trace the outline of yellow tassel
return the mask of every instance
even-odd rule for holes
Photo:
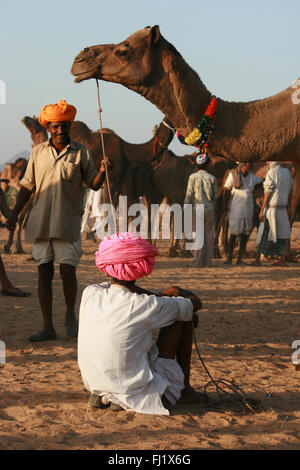
[[[202,134],[199,130],[200,129],[196,128],[189,134],[189,136],[185,138],[185,142],[189,145],[193,145],[195,143],[201,138]]]

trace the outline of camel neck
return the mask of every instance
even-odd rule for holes
[[[198,125],[211,99],[212,95],[202,82],[196,72],[188,65],[177,51],[167,43],[161,52],[163,69],[161,75],[161,80],[150,88],[147,93],[147,99],[157,106],[165,115],[169,117],[179,133],[186,136]]]

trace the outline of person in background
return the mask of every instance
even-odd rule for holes
[[[195,250],[194,255],[194,260],[190,267],[210,267],[212,264],[212,259],[214,247],[216,213],[217,187],[217,181],[215,177],[207,171],[210,161],[209,157],[206,155],[198,155],[195,161],[199,170],[189,176],[184,203],[187,204],[193,204],[194,210],[197,204],[204,204],[204,242],[203,247],[199,250]]]
[[[264,198],[259,217],[261,223],[257,240],[258,244],[257,251],[257,256],[254,265],[261,266],[260,256],[262,253],[265,257],[274,256],[279,256],[278,266],[286,266],[285,254],[286,250],[287,242],[290,238],[291,228],[288,213],[288,208],[293,188],[293,180],[289,169],[282,167],[281,162],[267,162],[269,168],[264,183]]]
[[[232,264],[233,253],[237,237],[240,238],[238,255],[236,264],[243,264],[242,258],[245,252],[248,239],[253,227],[254,211],[254,198],[253,193],[256,187],[262,183],[263,179],[255,175],[251,170],[251,164],[247,162],[243,162],[238,164],[237,168],[231,170],[224,184],[224,210],[228,212],[228,218],[230,234],[228,260],[223,264]]]
[[[4,296],[19,297],[26,297],[32,294],[28,292],[23,291],[18,288],[14,287],[14,286],[9,279],[6,272],[2,258],[0,253],[0,281],[1,287],[0,294]],[[7,204],[5,196],[1,188],[0,189],[0,211],[6,219],[10,216],[10,211]],[[0,183],[4,182],[0,178]]]

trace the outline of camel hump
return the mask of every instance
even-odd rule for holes
[[[102,130],[103,134],[114,134],[114,131],[108,128],[103,128]],[[101,132],[101,130],[98,131]]]

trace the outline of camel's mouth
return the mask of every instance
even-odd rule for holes
[[[74,64],[71,70],[72,75],[75,76],[74,82],[78,83],[91,78],[99,78],[99,72],[98,67],[95,67],[89,70],[85,71],[76,70],[76,64]]]
[[[74,82],[79,83],[85,80],[92,78],[96,78],[95,74],[95,70],[93,70],[91,71],[79,73],[72,73],[75,77]]]

